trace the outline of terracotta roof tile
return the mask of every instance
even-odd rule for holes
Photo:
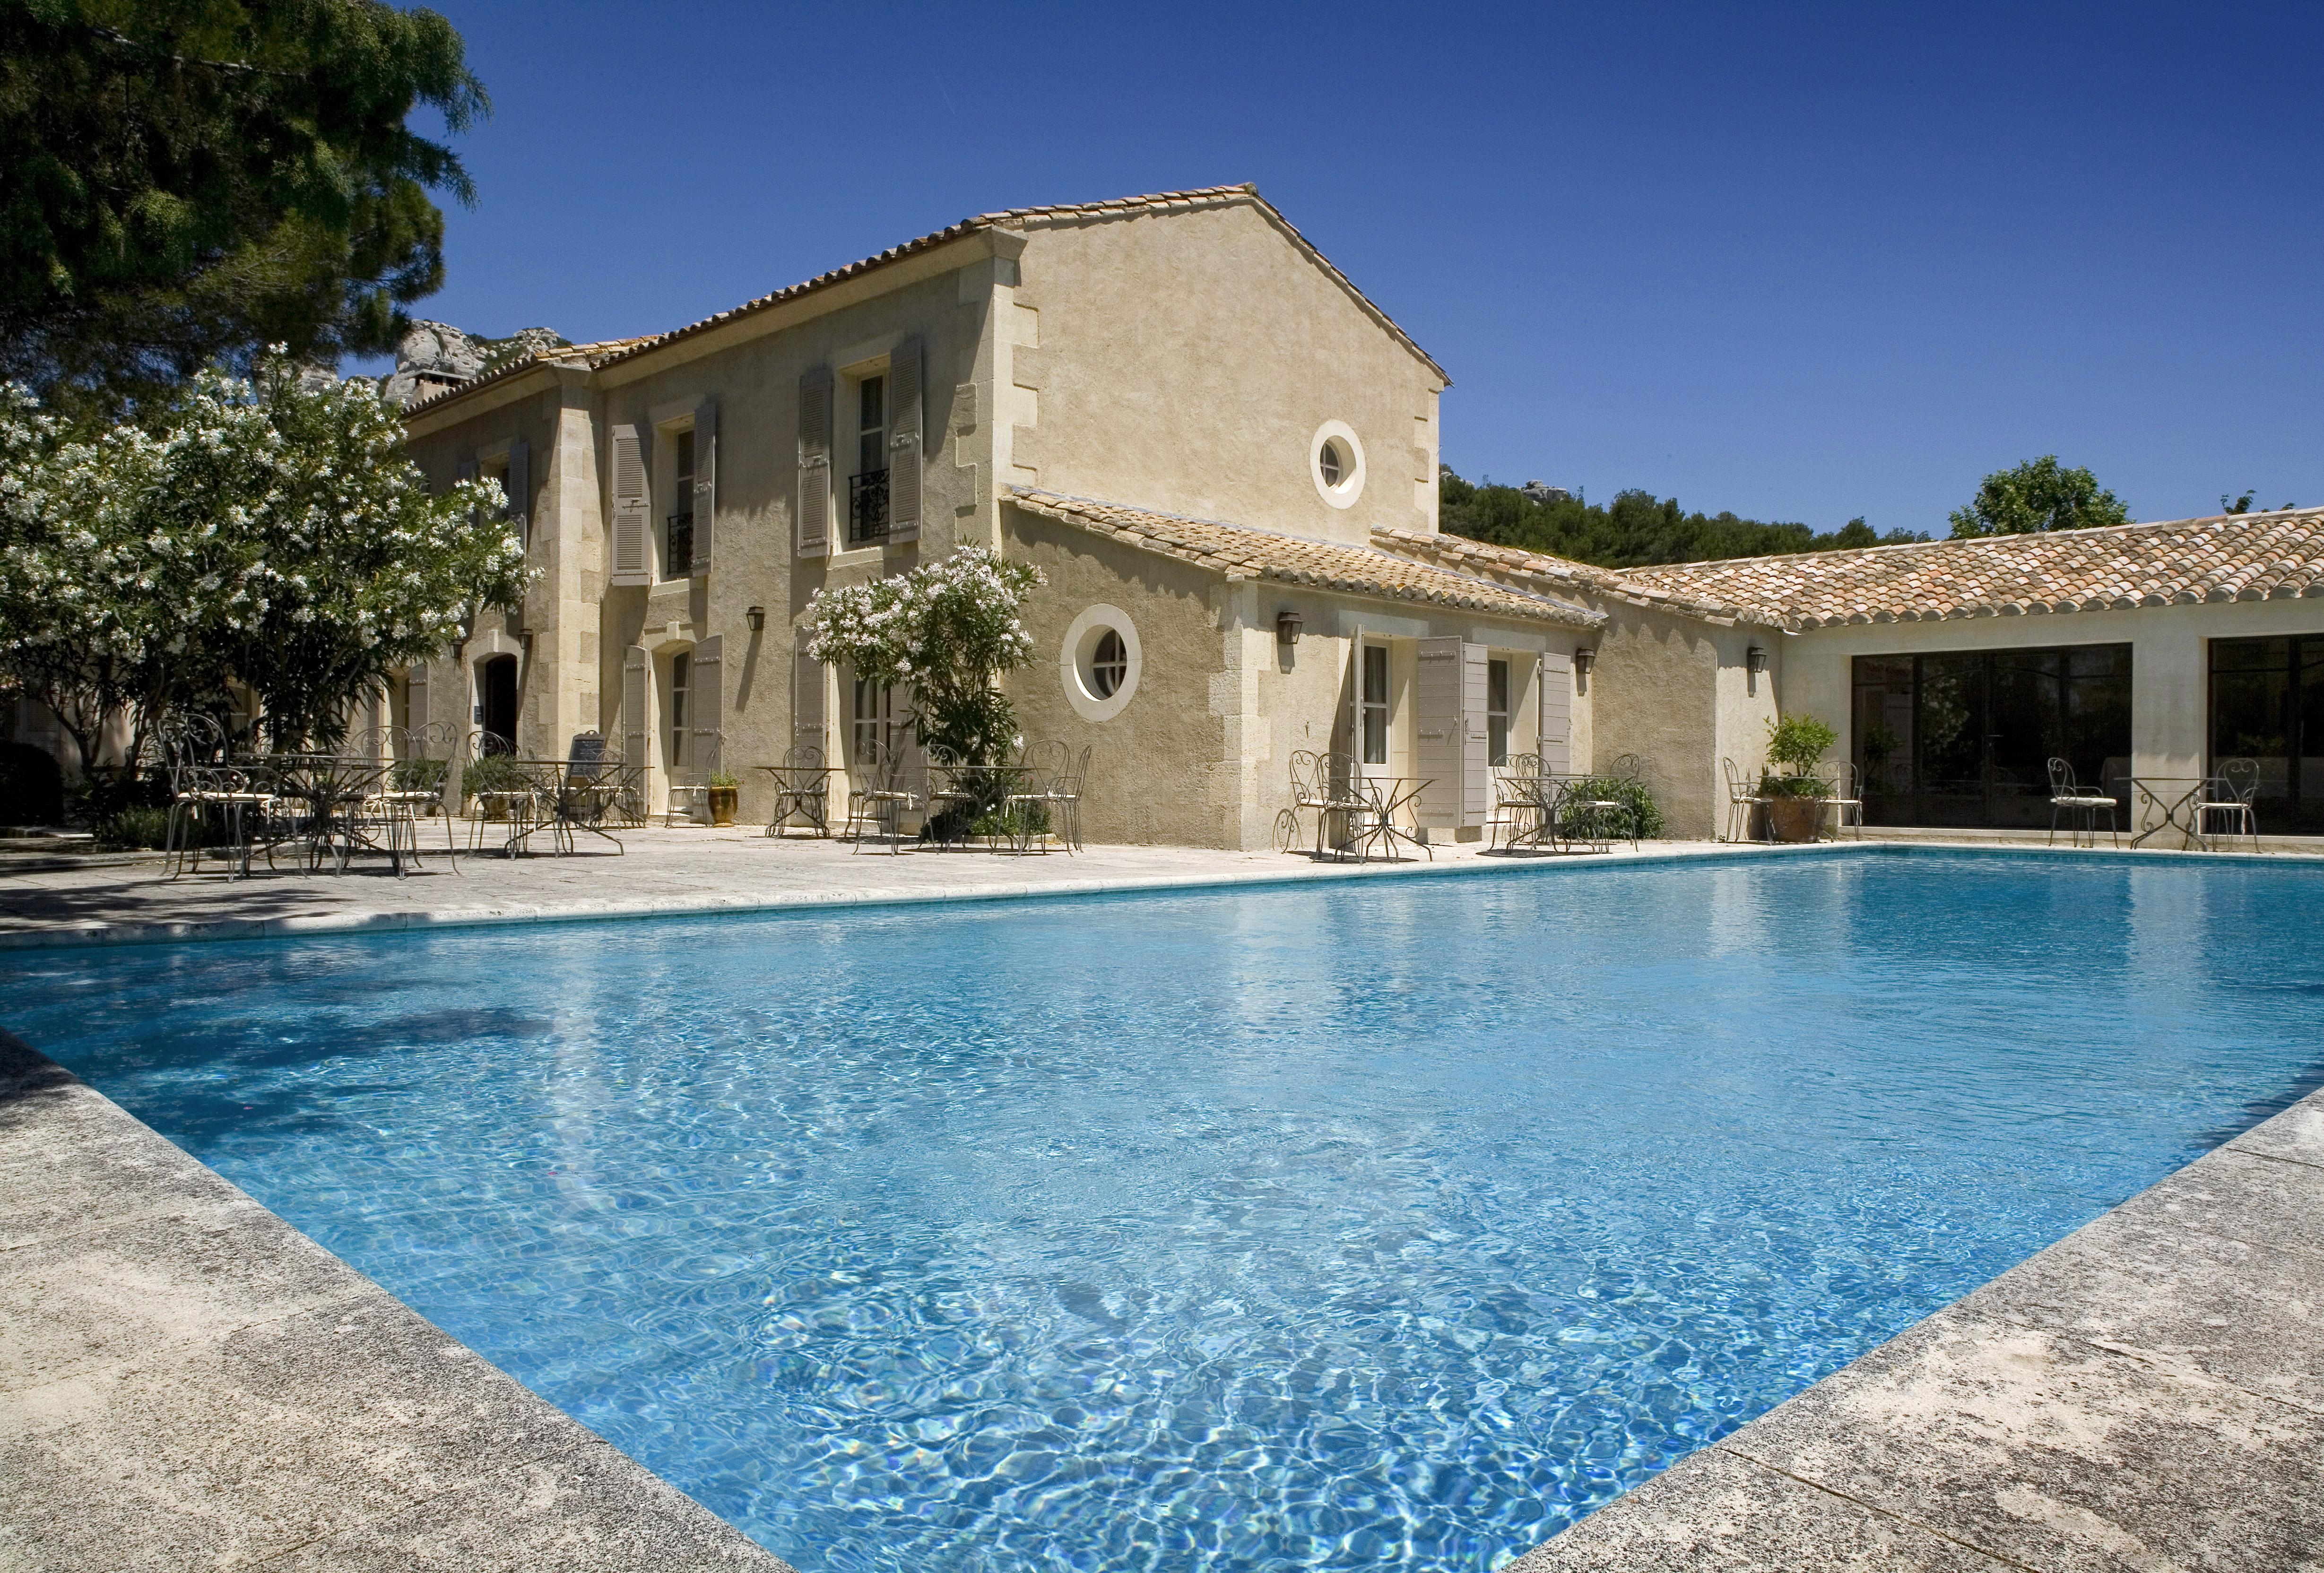
[[[2073,530],[1677,565],[1627,571],[1623,576],[1640,586],[1738,603],[1792,629],[2181,604],[2324,596],[2324,509],[2304,509]]]
[[[1602,613],[1384,551],[1299,538],[1221,521],[1188,518],[1022,487],[1010,489],[1018,505],[1084,530],[1188,562],[1233,579],[1259,578],[1391,601],[1441,606],[1575,628],[1592,628],[1604,623]]]
[[[1623,573],[1548,555],[1498,546],[1453,534],[1434,534],[1390,529],[1374,529],[1371,538],[1384,549],[1472,575],[1513,581],[1517,587],[1568,594],[1593,595],[1691,616],[1720,624],[1740,622],[1777,626],[1776,620],[1764,613],[1745,610],[1727,601],[1640,584]]]
[[[590,361],[593,367],[644,353],[789,301],[982,229],[1012,229],[1243,203],[1255,206],[1332,276],[1370,315],[1450,386],[1449,377],[1405,331],[1363,293],[1249,183],[1148,195],[1088,203],[1010,209],[977,216],[680,327],[667,332],[561,349],[539,357],[527,357],[413,404],[405,413],[410,415],[518,374],[536,364],[568,357],[576,350],[606,349],[607,353]]]

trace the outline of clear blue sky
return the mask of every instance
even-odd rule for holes
[[[1852,516],[1938,534],[1985,472],[2047,452],[2090,467],[2144,519],[2215,511],[2220,492],[2256,487],[2261,504],[2324,504],[2324,134],[2312,104],[2324,54],[2324,7],[2113,5],[1382,7],[438,4],[495,100],[492,120],[456,142],[480,189],[475,208],[450,210],[447,288],[416,311],[494,335],[544,323],[577,340],[666,329],[983,210],[1251,180],[1449,370],[1443,456],[1465,475],[1582,485],[1594,501],[1636,486],[1705,509],[1833,528]]]

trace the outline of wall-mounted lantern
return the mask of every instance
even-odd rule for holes
[[[1283,610],[1278,612],[1276,627],[1278,643],[1284,646],[1296,646],[1301,636],[1304,624],[1302,615],[1296,611]]]
[[[1752,645],[1747,650],[1747,667],[1753,674],[1764,674],[1767,667],[1767,654],[1765,649],[1757,645]]]
[[[1593,667],[1597,652],[1593,648],[1576,648],[1572,654],[1572,667],[1577,676],[1584,679],[1589,676]]]
[[[529,630],[521,632],[520,636],[521,644],[524,658],[529,661],[531,658],[534,647],[534,632]]]
[[[746,610],[746,618],[750,630],[755,633],[763,630],[766,616],[765,608],[761,605],[752,605]]]

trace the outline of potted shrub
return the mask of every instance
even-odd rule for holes
[[[1817,768],[1838,737],[1835,730],[1813,716],[1792,714],[1769,722],[1768,763],[1783,769],[1763,772],[1761,786],[1771,840],[1802,843],[1816,839],[1827,802],[1833,796],[1832,782],[1817,775]]]
[[[706,796],[711,823],[714,827],[732,826],[734,822],[739,798],[739,778],[723,769],[712,772],[707,780]]]

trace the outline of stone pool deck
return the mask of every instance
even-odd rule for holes
[[[376,859],[341,877],[257,869],[252,879],[230,881],[216,872],[169,880],[156,860],[12,871],[0,856],[0,947],[263,937],[280,934],[771,909],[835,903],[896,902],[1155,889],[1260,882],[1394,878],[1434,872],[1482,872],[1517,865],[1578,869],[1614,861],[1814,854],[1817,849],[1661,842],[1600,854],[1489,854],[1476,842],[1436,848],[1434,858],[1351,864],[1286,854],[1149,846],[1093,846],[1081,855],[910,851],[896,856],[825,840],[768,838],[756,830],[655,829],[622,832],[626,854],[588,851],[565,857],[459,856],[456,872],[439,854],[401,880]]]
[[[103,1097],[0,1032],[0,1571],[174,1568],[781,1569],[783,1565],[475,1356]],[[2244,1135],[1517,1561],[1511,1573],[1576,1569],[2324,1569],[2324,1092]],[[1107,847],[1075,859],[918,853],[894,860],[750,833],[676,830],[633,833],[626,858],[462,859],[458,874],[160,881],[147,866],[0,872],[0,947],[118,943],[785,906],[1489,869],[1508,861],[1444,848],[1436,862],[1357,869],[1268,855]],[[1632,860],[1769,856],[1769,849],[1694,845],[1541,861],[1544,873]]]
[[[130,1573],[199,1568],[458,1570],[462,1573],[646,1573],[650,1569],[790,1573],[784,1564],[454,1340],[140,1121],[22,1044],[0,1032],[0,1568],[20,1573]]]

